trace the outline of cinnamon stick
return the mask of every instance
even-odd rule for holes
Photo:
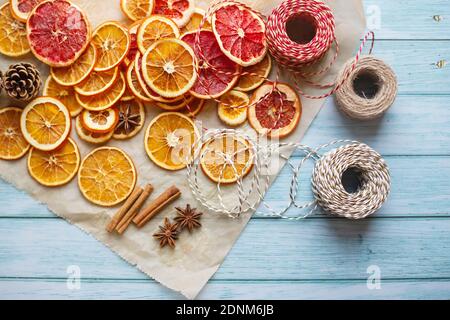
[[[106,229],[108,232],[112,232],[116,227],[117,225],[122,219],[126,213],[136,201],[143,191],[142,187],[136,186],[135,188],[129,197],[126,201],[113,217],[110,222],[107,226]]]
[[[144,189],[144,190],[139,197],[135,202],[132,207],[128,210],[119,223],[116,228],[116,230],[119,234],[123,234],[123,233],[128,227],[132,220],[136,215],[148,198],[153,191],[154,189],[152,185],[151,184],[147,184]]]
[[[133,223],[137,225],[139,228],[143,226],[158,213],[168,204],[176,199],[181,195],[181,191],[175,186],[171,186],[154,200],[150,205],[133,218]]]

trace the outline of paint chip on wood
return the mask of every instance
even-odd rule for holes
[[[442,21],[443,17],[439,15],[434,15],[433,17],[433,21],[434,19],[437,23],[438,22]]]

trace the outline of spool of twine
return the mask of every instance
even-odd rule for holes
[[[326,154],[317,161],[313,172],[312,183],[313,192],[317,201],[318,205],[331,214],[351,219],[362,219],[374,213],[383,205],[387,198],[390,191],[390,176],[388,168],[381,155],[367,145],[360,143],[353,143],[333,150]],[[355,192],[347,191],[342,181],[343,177],[350,170],[358,175],[358,187]]]
[[[342,85],[336,92],[336,99],[339,109],[346,115],[351,118],[361,120],[370,120],[378,118],[384,114],[392,105],[397,95],[397,81],[395,73],[386,63],[381,60],[371,56],[363,56],[354,67],[354,59],[349,60],[343,68],[339,76],[338,82],[343,81]]]

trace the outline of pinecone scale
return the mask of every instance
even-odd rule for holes
[[[3,86],[7,94],[12,98],[22,101],[27,101],[35,98],[38,94],[42,83],[39,70],[33,65],[29,63],[19,63],[10,66],[3,76]]]

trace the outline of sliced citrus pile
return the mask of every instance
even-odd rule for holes
[[[75,91],[79,94],[84,96],[88,96],[97,95],[104,92],[112,86],[116,81],[119,76],[119,72],[118,67],[110,70],[102,72],[93,71],[83,82],[75,86]]]
[[[20,126],[20,120],[22,112],[22,109],[13,107],[6,108],[0,109],[0,159],[7,160],[15,160],[20,158],[24,156],[29,149],[30,145],[24,137],[21,131]]]
[[[247,94],[243,92],[233,90],[223,95],[220,99],[221,103],[219,103],[218,108],[218,115],[222,122],[230,126],[238,126],[243,124],[247,119],[247,110],[250,100]]]
[[[143,126],[145,121],[145,112],[144,105],[138,100],[132,100],[130,101],[122,101],[118,103],[115,107],[119,110],[119,121],[116,126],[114,130],[114,139],[122,140],[127,139],[134,137],[138,133],[139,133]]]
[[[114,107],[100,111],[96,111],[84,110],[81,114],[81,123],[85,128],[86,130],[97,133],[106,133],[112,131],[115,127],[119,120],[119,114],[118,110]]]
[[[194,84],[197,78],[196,67],[197,69],[196,61],[193,50],[189,45],[182,41],[177,39],[164,39],[156,42],[147,50],[142,59],[143,64],[142,69],[145,81],[149,86],[153,90],[158,94],[164,97],[171,98],[178,97],[188,92]]]
[[[151,15],[153,10],[154,4],[154,0],[120,0],[121,9],[123,12],[130,20],[137,21],[145,18]]]
[[[114,131],[112,131],[105,133],[96,133],[88,130],[84,128],[83,123],[82,125],[81,115],[79,115],[76,119],[75,124],[75,128],[77,133],[81,140],[93,144],[101,144],[105,143],[110,140],[113,136]]]
[[[254,12],[238,4],[230,2],[225,2],[212,15],[211,22],[214,33],[222,51],[233,61],[245,67],[258,63],[263,59],[267,51],[267,44],[265,38],[265,25],[263,20]]]
[[[51,74],[54,80],[61,85],[66,86],[74,86],[80,83],[88,77],[92,71],[95,65],[97,57],[96,50],[94,46],[90,45],[86,50],[71,66],[58,68],[51,67]]]
[[[15,57],[21,56],[26,54],[30,51],[30,47],[28,43],[27,36],[26,25],[23,23],[14,19],[11,13],[11,8],[8,2],[0,7],[0,53],[8,56]]]
[[[153,15],[144,20],[141,25],[138,31],[137,36],[137,43],[140,51],[143,55],[147,49],[154,43],[160,39],[177,38],[179,37],[179,30],[176,24],[171,20],[163,16]]]
[[[57,99],[49,97],[41,97],[34,100],[26,106],[22,113],[20,125],[23,135],[30,145],[40,150],[49,151],[56,149],[64,142],[70,133],[71,125],[71,121],[70,114],[66,106]]]
[[[222,52],[212,31],[202,30],[199,36],[199,42],[197,46],[195,45],[196,37],[196,31],[190,32],[183,35],[181,39],[195,49],[199,65],[198,72],[198,79],[190,91],[191,94],[199,98],[206,99],[219,97],[231,89],[235,85],[240,73],[240,66],[231,60]],[[202,54],[198,52],[200,46]]]
[[[84,158],[80,166],[78,177],[78,182],[80,190],[83,195],[88,201],[101,206],[114,206],[125,200],[132,192],[136,183],[137,176],[135,167],[130,157],[123,151],[117,148],[111,147],[101,147],[94,150]]]
[[[52,1],[45,1],[37,5],[31,13],[27,21],[27,30],[28,40],[32,51],[37,58],[48,65],[56,67],[63,67],[68,66],[78,59],[88,46],[90,39],[90,26],[86,16],[80,8],[66,0],[56,0]]]
[[[184,109],[180,110],[180,112],[192,118],[193,118],[199,114],[202,110],[206,102],[206,100],[197,98],[194,98],[191,102],[187,103]]]
[[[120,101],[129,101],[135,99],[135,95],[134,94],[131,90],[127,84],[126,87],[126,88],[124,93],[120,99]],[[127,80],[126,81],[127,83]]]
[[[83,108],[77,101],[75,96],[75,92],[73,87],[68,87],[62,86],[56,82],[52,76],[49,76],[45,83],[43,91],[43,95],[55,98],[61,102],[66,106],[70,113],[71,117],[75,117],[81,112]]]
[[[211,25],[209,20],[208,19],[204,21],[203,25],[201,25],[203,19],[204,19],[205,11],[199,8],[196,8],[191,18],[187,24],[180,30],[182,34],[193,31],[197,31],[200,27],[201,26],[203,30],[204,29],[210,30],[211,29]]]
[[[14,18],[22,22],[26,23],[28,17],[30,13],[34,8],[38,4],[45,0],[10,0],[11,7],[11,11]]]
[[[286,136],[293,132],[297,127],[301,118],[302,110],[301,102],[296,92],[289,85],[282,83],[277,83],[276,87],[271,83],[266,83],[257,89],[254,93],[251,99],[248,111],[248,119],[250,124],[259,134],[266,135],[273,138],[281,138]]]
[[[147,129],[144,142],[146,151],[151,160],[160,167],[169,170],[179,170],[185,168],[192,159],[194,153],[193,146],[199,137],[199,133],[192,120],[188,117],[179,113],[173,112],[167,112],[159,115],[152,120]]]
[[[84,96],[77,93],[76,98],[79,104],[87,110],[98,111],[107,109],[113,106],[117,102],[118,102],[123,95],[126,89],[125,77],[121,74],[120,75],[114,84],[108,89],[100,94],[92,96]]]
[[[125,58],[129,50],[131,41],[128,29],[116,22],[110,21],[112,22],[106,22],[97,27],[92,36],[92,43],[97,50],[98,54],[97,62],[94,71],[105,71],[113,68],[119,65]]]
[[[153,101],[146,95],[146,94],[140,83],[137,75],[135,71],[135,66],[132,62],[128,68],[127,75],[127,82],[128,86],[135,96],[142,101],[147,102]]]
[[[45,186],[54,187],[64,185],[71,181],[75,176],[78,170],[80,162],[80,155],[78,147],[72,139],[68,138],[62,145],[55,150],[51,151],[43,151],[33,148],[30,151],[28,159],[28,170],[31,176],[39,183]]]
[[[254,65],[247,67],[243,68],[242,74],[239,78],[238,83],[233,89],[246,92],[251,91],[259,87],[268,77],[271,70],[271,65],[272,65],[270,56],[271,55],[267,54],[262,61]]]
[[[183,95],[182,99],[172,102],[165,102],[167,103],[161,102],[155,102],[155,106],[156,105],[160,108],[166,111],[178,111],[185,108],[187,104],[191,103],[193,101],[194,97],[188,94],[184,96]]]
[[[186,25],[189,21],[194,12],[195,8],[194,4],[194,0],[155,0],[155,4],[154,8],[153,13],[165,16],[173,20],[177,25],[180,28]]]
[[[203,171],[213,182],[224,184],[231,184],[236,182],[241,178],[245,177],[253,168],[253,152],[250,146],[250,142],[246,140],[228,136],[225,136],[220,138],[216,138],[204,144],[201,151],[200,164]]]

